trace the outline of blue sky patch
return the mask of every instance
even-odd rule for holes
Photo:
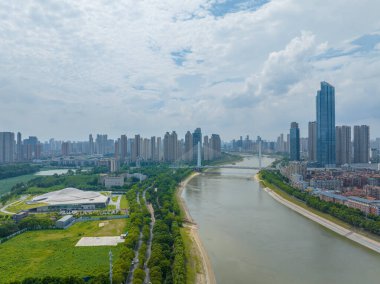
[[[172,59],[177,66],[183,66],[183,64],[186,60],[187,55],[192,53],[191,49],[181,49],[183,50],[172,52],[171,51],[171,55]]]
[[[255,11],[267,3],[271,1],[267,0],[226,0],[224,1],[218,1],[210,7],[210,12],[216,17],[222,17],[230,13],[234,13],[242,11]]]

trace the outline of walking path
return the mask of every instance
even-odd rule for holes
[[[142,238],[143,237],[142,230],[140,230],[139,239],[138,243],[134,251],[135,252],[135,256],[130,267],[130,269],[128,273],[128,278],[127,276],[126,284],[130,284],[133,283],[133,274],[135,270],[138,266],[139,258],[138,259],[139,251],[143,241]],[[138,191],[136,195],[136,200],[139,205],[140,203],[140,194]]]
[[[1,212],[6,214],[15,215],[16,213],[5,210],[9,207],[22,202],[23,201],[28,198],[29,195],[24,195],[26,196],[23,196],[18,200],[7,205],[6,205],[0,209]]]
[[[154,210],[152,204],[147,202],[146,199],[145,195],[146,191],[151,187],[147,188],[146,188],[143,193],[143,197],[146,206],[151,215],[150,230],[150,236],[147,244],[146,259],[145,263],[144,264],[144,268],[146,275],[144,280],[144,284],[149,284],[150,282],[150,270],[148,266],[148,262],[149,262],[151,256],[151,252],[153,236],[153,229],[155,222]]]
[[[291,209],[304,216],[337,233],[340,235],[345,237],[370,249],[380,253],[380,243],[376,241],[347,229],[335,223],[317,215],[289,201],[285,199],[279,195],[269,188],[265,188],[263,189],[276,200]]]

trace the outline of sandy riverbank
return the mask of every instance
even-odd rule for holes
[[[196,224],[192,218],[185,202],[183,198],[182,199],[182,194],[187,184],[191,179],[200,173],[194,173],[184,180],[179,187],[176,192],[178,201],[181,208],[185,215],[185,221],[186,221],[185,225],[189,230],[189,235],[197,250],[197,254],[199,255],[201,261],[202,267],[202,274],[198,274],[196,284],[216,284],[216,280],[215,277],[210,260],[206,251],[202,243],[198,232],[198,228]]]
[[[271,196],[276,200],[291,209],[309,219],[337,233],[338,234],[347,238],[376,252],[380,253],[380,242],[374,240],[362,235],[345,228],[333,222],[311,212],[285,199],[279,195],[271,189],[265,186],[264,190]],[[262,182],[261,181],[256,173],[255,178],[258,182]]]

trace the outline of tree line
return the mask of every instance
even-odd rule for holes
[[[318,196],[314,196],[306,192],[301,191],[289,185],[284,177],[278,172],[263,170],[260,173],[260,178],[266,182],[306,203],[310,207],[331,215],[349,224],[377,235],[380,235],[380,216],[376,216],[371,214],[366,215],[358,209],[348,207],[345,205],[321,200]]]
[[[23,175],[31,174],[39,171],[40,170],[40,166],[38,165],[24,164],[12,164],[8,165],[1,165],[0,168],[0,179],[15,177]]]

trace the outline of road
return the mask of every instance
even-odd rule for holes
[[[134,250],[135,256],[130,267],[130,269],[128,273],[128,278],[127,276],[126,284],[131,284],[133,281],[133,274],[135,270],[138,266],[139,262],[138,255],[139,257],[139,250],[141,246],[143,241],[142,239],[143,235],[141,230],[140,229],[139,239],[138,243]],[[140,202],[140,194],[138,191],[136,195],[136,200],[138,204],[142,204]]]
[[[29,195],[25,195],[23,196],[18,200],[14,202],[7,205],[6,205],[0,209],[1,212],[7,214],[13,215],[15,214],[14,212],[10,212],[6,210],[9,206],[16,205],[14,204],[20,203],[29,197]]]
[[[146,275],[144,280],[144,284],[149,284],[150,282],[150,270],[148,266],[148,264],[151,254],[152,243],[153,237],[153,229],[155,222],[154,210],[152,204],[147,202],[146,199],[145,194],[148,189],[151,188],[151,187],[147,188],[146,188],[143,193],[143,197],[146,206],[151,215],[150,230],[150,236],[147,244],[146,259],[144,266],[145,273]]]

